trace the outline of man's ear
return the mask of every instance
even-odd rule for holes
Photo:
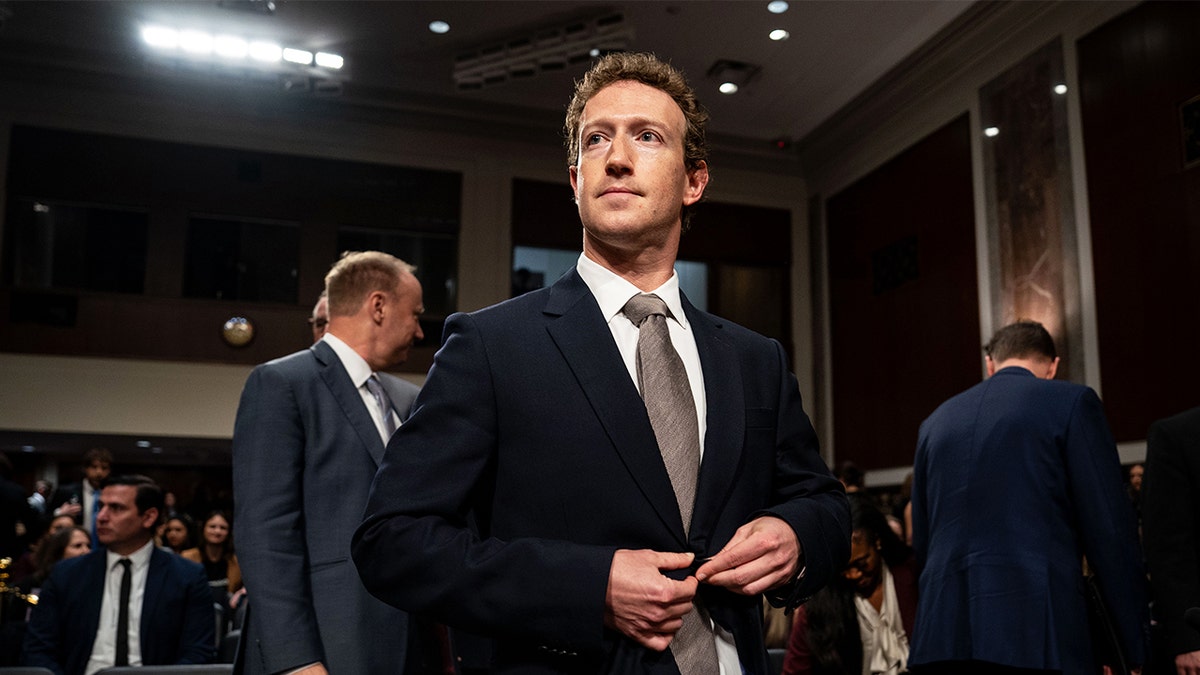
[[[387,295],[381,291],[373,291],[368,297],[369,311],[371,319],[377,323],[381,322],[383,317],[384,309],[387,303]]]
[[[576,204],[578,204],[578,167],[574,165],[568,168],[570,182],[573,192],[573,198]]]
[[[141,513],[142,525],[144,529],[154,529],[157,523],[159,516],[159,509],[152,507]]]
[[[1051,380],[1055,378],[1056,374],[1060,361],[1060,357],[1055,357],[1049,364],[1047,367],[1047,373],[1044,379]]]
[[[706,162],[700,161],[696,169],[687,171],[687,175],[688,183],[684,195],[683,203],[685,206],[693,204],[700,200],[709,181],[709,174]]]
[[[996,365],[991,356],[985,356],[987,376],[990,377],[995,374],[996,369]]]

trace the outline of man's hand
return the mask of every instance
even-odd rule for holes
[[[289,673],[286,675],[328,675],[328,672],[324,665],[320,663],[316,663],[311,665]]]
[[[55,509],[53,513],[55,517],[64,516],[68,516],[75,517],[81,514],[83,509],[81,505],[77,503],[65,503]]]
[[[784,584],[792,579],[798,570],[800,547],[796,534],[788,523],[781,519],[770,516],[762,516],[740,527],[725,547],[697,570],[696,577],[700,582],[723,587],[734,592],[746,595],[755,595]]]
[[[1178,675],[1200,675],[1200,651],[1194,651],[1178,654],[1175,658],[1175,664]]]
[[[693,553],[667,553],[648,550],[629,550],[621,549],[614,554],[610,571],[606,601],[605,625],[618,631],[644,646],[657,651],[665,650],[682,624],[682,618],[691,608],[698,584],[693,576],[678,582],[663,575],[662,571],[684,569],[690,566],[694,558]]]

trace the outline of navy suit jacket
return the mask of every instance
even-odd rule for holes
[[[702,362],[707,402],[707,431],[692,523],[687,535],[645,408],[592,294],[573,269],[553,286],[472,314],[457,314],[448,319],[445,340],[408,423],[393,438],[375,481],[365,520],[355,536],[354,557],[365,583],[378,597],[414,612],[426,612],[451,626],[496,638],[495,671],[548,672],[678,673],[670,652],[654,653],[603,627],[611,555],[620,548],[696,553],[698,560],[714,555],[743,523],[767,513],[788,521],[799,537],[807,572],[774,599],[794,605],[817,590],[848,557],[848,506],[843,492],[819,456],[817,442],[780,344],[684,304]],[[748,673],[767,672],[760,599],[702,586],[703,602],[716,621],[733,633]]]
[[[142,665],[201,664],[211,661],[215,651],[215,616],[211,592],[202,566],[156,548],[151,552],[139,629]],[[78,675],[83,673],[90,657],[99,623],[106,575],[106,550],[102,548],[85,555],[57,563],[41,589],[38,605],[34,608],[24,642],[23,665],[47,668],[60,675]]]
[[[235,526],[239,560],[252,609],[244,636],[246,673],[278,673],[320,660],[334,673],[394,675],[402,671],[406,656],[408,625],[406,614],[375,599],[364,588],[350,559],[350,538],[363,513],[370,485],[384,452],[384,443],[359,393],[333,349],[323,341],[310,348],[257,367],[247,380],[238,409],[233,439]],[[402,420],[406,417],[419,387],[386,374],[380,378]]]
[[[942,404],[921,426],[914,467],[912,500],[914,549],[922,566],[919,603],[909,664],[954,660],[980,660],[1019,668],[1059,670],[1068,675],[1099,672],[1093,661],[1080,562],[1085,553],[1120,633],[1129,663],[1145,663],[1146,591],[1132,506],[1124,491],[1116,447],[1096,393],[1083,385],[1039,379],[1025,368],[1009,367]]]
[[[1144,542],[1154,596],[1154,614],[1163,632],[1165,648],[1169,656],[1200,650],[1200,633],[1183,620],[1187,610],[1200,605],[1200,465],[1200,406],[1152,424],[1148,434],[1143,496]]]

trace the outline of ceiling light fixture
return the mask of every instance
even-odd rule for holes
[[[624,24],[624,15],[617,13],[555,27],[550,27],[504,41],[480,47],[456,57],[451,77],[459,90],[473,90],[535,75],[540,72],[564,70],[570,64],[581,63],[608,53],[626,50],[633,38],[633,28]]]
[[[762,69],[756,65],[738,61],[723,59],[713,64],[707,72],[707,78],[718,83],[718,90],[724,94],[734,94],[747,86]]]
[[[790,37],[790,33],[786,30],[782,29],[772,30],[769,34],[769,38],[774,41],[781,41],[786,40]]]
[[[768,11],[775,14],[781,14],[785,12],[789,9],[789,4],[784,0],[774,0],[769,2],[767,6]]]
[[[996,137],[1000,132],[999,127],[988,127],[984,129],[984,135],[988,137]]]
[[[276,84],[285,91],[294,92],[302,91],[323,94],[339,94],[342,83],[332,78],[333,72],[342,69],[345,64],[343,57],[337,54],[283,46],[264,40],[249,40],[235,35],[216,35],[196,29],[180,29],[159,25],[144,25],[140,32],[154,63],[172,70],[180,70],[195,73],[226,73],[231,69],[247,81]],[[261,0],[254,0],[258,8],[266,7]]]
[[[1068,87],[1064,84],[1056,84],[1053,89],[1054,93],[1060,95],[1064,95],[1068,92]]]
[[[430,31],[436,34],[444,34],[450,31],[450,26],[446,21],[436,20],[427,25]]]

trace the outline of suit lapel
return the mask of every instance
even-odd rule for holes
[[[88,653],[90,654],[99,625],[102,606],[103,590],[105,586],[107,569],[107,554],[105,549],[101,548],[90,554],[95,559],[85,562],[86,568],[82,570],[85,582],[80,588],[89,589],[83,596],[83,618],[85,634],[93,637],[88,644]],[[100,589],[99,593],[91,589]]]
[[[366,409],[359,391],[354,387],[346,370],[332,348],[321,340],[311,348],[319,364],[320,377],[343,412],[368,452],[377,466],[382,460],[385,448],[379,433],[370,414]]]
[[[721,323],[713,317],[694,308],[681,292],[682,302],[694,335],[703,371],[706,403],[707,427],[704,444],[704,452],[697,485],[697,495],[690,532],[692,539],[707,539],[727,500],[741,459],[745,426],[743,385],[738,356],[733,345],[727,341]]]
[[[568,364],[625,466],[658,516],[683,547],[686,543],[680,512],[643,403],[627,371],[593,296],[576,271],[573,269],[551,288],[544,312],[549,319],[547,331]]]

